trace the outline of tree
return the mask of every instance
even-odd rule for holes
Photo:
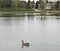
[[[30,7],[30,0],[28,0],[28,4],[27,5],[29,9]]]
[[[56,4],[56,10],[59,10],[60,8],[60,1],[57,1]]]
[[[3,0],[2,3],[2,7],[11,7],[11,4],[12,0]]]
[[[40,3],[40,5],[41,9],[45,9],[45,2],[42,0]]]
[[[0,1],[0,8],[1,6],[1,2],[2,4],[1,0]]]
[[[46,2],[44,2],[43,0],[40,2],[41,12],[41,16],[44,15],[45,15],[45,8]]]
[[[20,0],[14,0],[15,5],[14,3],[15,7],[18,7],[18,5],[20,2]]]
[[[36,5],[36,10],[38,8],[38,4],[39,2],[37,0]]]
[[[35,4],[34,0],[32,2],[32,8],[35,8]]]

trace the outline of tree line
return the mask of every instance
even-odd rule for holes
[[[0,7],[8,7],[6,8],[11,7],[12,7],[13,4],[17,6],[18,6],[20,4],[20,5],[22,4],[23,6],[22,2],[21,4],[20,3],[20,1],[21,0],[13,0],[15,1],[9,0],[0,0]],[[43,10],[44,8],[46,3],[44,3],[44,1],[39,2],[41,1],[36,1],[35,5],[36,3],[35,8],[37,9],[38,8],[38,4],[40,4],[40,6]],[[55,3],[55,7],[57,10],[60,9],[60,1],[58,1]],[[25,1],[26,7],[26,8],[30,8],[31,1],[30,0],[28,0],[28,2]],[[34,1],[35,0],[32,1],[33,3]],[[34,6],[34,5],[35,4],[31,5]]]

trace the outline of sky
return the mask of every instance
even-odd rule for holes
[[[53,1],[53,2],[58,0],[47,0],[49,1]],[[34,1],[38,1],[40,0],[36,0]],[[29,0],[25,0],[27,1]],[[32,1],[33,0],[31,0],[31,1]]]

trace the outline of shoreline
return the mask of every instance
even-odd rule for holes
[[[42,12],[42,11],[27,11],[17,12],[19,11],[15,12],[9,11],[10,12],[4,11],[5,12],[0,11],[0,17],[4,15],[7,16],[5,15],[10,16],[10,15],[13,16],[17,16],[15,15],[19,16],[23,16],[25,13],[29,13],[27,14],[32,13],[34,13],[32,15],[35,13],[40,13],[36,15],[38,16],[42,16],[40,15]],[[49,11],[48,9],[48,11],[47,10],[43,11],[43,14],[43,15],[48,16],[60,16],[60,10],[53,10]],[[49,13],[49,14],[48,15],[48,13]],[[49,15],[50,14],[52,15]],[[26,14],[26,16],[27,16],[27,15]],[[34,14],[34,16],[35,16],[35,15]]]

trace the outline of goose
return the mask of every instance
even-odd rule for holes
[[[24,43],[23,39],[22,41],[21,39],[22,44],[22,48],[24,46],[29,46],[29,43]]]

